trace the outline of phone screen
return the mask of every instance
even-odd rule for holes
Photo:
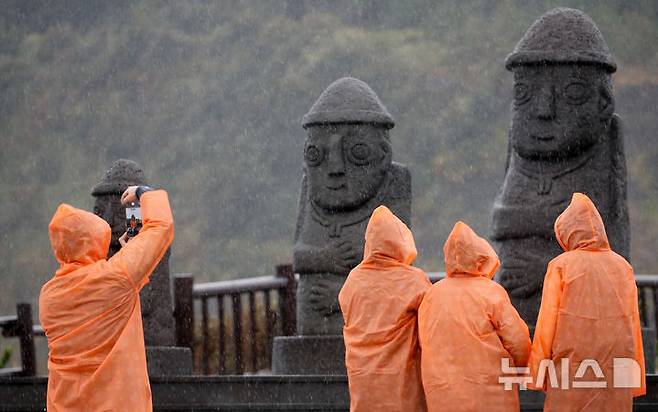
[[[142,225],[141,210],[139,204],[133,203],[126,207],[126,220],[128,232],[129,236],[133,236],[137,234]]]

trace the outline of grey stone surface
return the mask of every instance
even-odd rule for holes
[[[620,118],[615,113],[610,74],[617,68],[601,34],[593,21],[579,10],[560,8],[548,12],[533,24],[507,59],[506,66],[514,75],[512,118],[504,183],[493,207],[492,240],[502,262],[497,278],[509,293],[514,304],[528,325],[535,325],[540,303],[543,279],[548,262],[562,252],[554,236],[553,226],[556,218],[568,205],[573,192],[583,192],[593,200],[602,216],[612,248],[625,257],[629,257],[630,234],[626,190],[626,169]]]
[[[283,375],[346,375],[345,360],[345,348],[342,336],[333,336],[311,336],[275,337],[273,343],[273,358],[272,369],[274,374]]]
[[[304,152],[304,175],[302,181],[293,257],[293,269],[300,277],[297,293],[297,330],[300,335],[342,335],[343,320],[336,297],[348,273],[363,258],[364,232],[371,213],[379,205],[385,205],[410,226],[411,194],[411,175],[405,166],[392,162],[392,151],[389,139],[389,131],[394,125],[393,119],[372,89],[362,81],[352,78],[343,78],[332,83],[321,95],[304,118],[303,126],[308,132]]]
[[[506,59],[506,68],[511,69],[517,66],[533,64],[548,64],[565,63],[592,64],[604,67],[606,71],[612,72],[616,71],[616,63],[600,31],[593,20],[587,15],[578,9],[564,8],[556,8],[546,13],[536,20],[526,32],[513,51]]]
[[[169,271],[169,262],[170,250],[168,250],[150,277],[150,281],[142,290],[140,295],[145,341],[146,346],[173,346],[175,342],[175,333]],[[117,240],[126,230],[125,208],[120,201],[120,196],[127,187],[133,185],[147,185],[142,168],[135,162],[124,159],[118,159],[104,175],[101,181],[92,190],[92,194],[95,198],[94,213],[108,222],[112,229],[112,239],[108,259],[121,248]]]
[[[387,129],[393,128],[395,124],[391,115],[371,88],[361,80],[349,77],[345,77],[337,80],[325,89],[306,115],[302,118],[302,127],[307,128],[315,125],[361,123],[377,124]]]
[[[119,159],[112,164],[110,168],[104,174],[100,182],[93,187],[91,193],[95,200],[94,209],[94,213],[106,220],[112,229],[112,238],[108,258],[112,256],[121,248],[118,239],[126,230],[126,226],[125,207],[121,204],[120,197],[122,193],[126,190],[128,186],[137,185],[147,185],[146,180],[142,168],[136,163],[130,160],[124,159]]]
[[[190,348],[167,346],[150,346],[146,348],[147,366],[149,377],[162,376],[186,376],[193,375],[192,360],[192,353]]]

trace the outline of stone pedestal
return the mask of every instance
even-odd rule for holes
[[[151,346],[146,348],[147,364],[148,373],[150,377],[171,376],[184,376],[193,374],[192,363],[192,354],[190,349],[183,347],[161,346]]]
[[[345,348],[342,336],[323,335],[325,336],[301,336],[279,337],[274,338],[273,346],[272,367],[274,375],[346,375],[345,362]]]

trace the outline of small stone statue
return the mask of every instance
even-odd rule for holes
[[[548,262],[562,252],[552,232],[554,221],[569,203],[573,192],[584,192],[594,201],[604,220],[612,248],[628,259],[630,236],[626,189],[626,170],[620,119],[614,112],[614,101],[610,74],[616,70],[616,64],[596,24],[580,10],[559,8],[548,12],[533,23],[506,61],[506,68],[514,73],[512,117],[505,180],[493,208],[493,228],[492,239],[502,262],[498,280],[507,289],[514,304],[529,325],[535,324],[540,304],[543,279]]]
[[[128,186],[137,185],[146,185],[146,180],[140,165],[130,160],[120,159],[115,161],[99,183],[92,188],[92,195],[95,199],[94,213],[107,221],[112,230],[112,237],[108,259],[121,249],[118,239],[127,229],[126,224],[125,207],[121,204],[120,197]],[[169,274],[169,259],[170,251],[168,250],[150,277],[149,283],[142,289],[140,296],[145,342],[146,346],[173,346],[175,342],[174,333],[173,310],[171,300]]]
[[[380,205],[386,205],[409,226],[410,222],[411,196],[411,176],[406,166],[392,162],[392,151],[389,139],[389,131],[394,125],[393,119],[372,89],[366,83],[350,77],[337,80],[326,89],[304,117],[302,125],[308,132],[304,150],[304,169],[295,237],[293,264],[295,272],[300,274],[297,297],[298,315],[298,334],[303,335],[341,335],[343,322],[337,299],[338,293],[349,271],[362,260],[365,228],[373,210]]]

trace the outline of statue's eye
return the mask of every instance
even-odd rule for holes
[[[305,150],[305,155],[304,153],[305,160],[308,165],[312,167],[317,166],[322,163],[324,157],[323,152],[320,147],[313,145],[308,145]]]
[[[364,165],[369,163],[371,152],[371,148],[367,144],[361,143],[357,143],[352,145],[349,151],[349,155],[348,157],[351,162],[358,165]]]
[[[531,96],[531,92],[530,88],[527,84],[521,83],[515,83],[513,91],[514,105],[521,105],[525,103],[530,100]]]
[[[588,100],[590,96],[590,90],[584,83],[574,82],[567,85],[564,89],[564,94],[568,103],[576,105],[582,104]]]

